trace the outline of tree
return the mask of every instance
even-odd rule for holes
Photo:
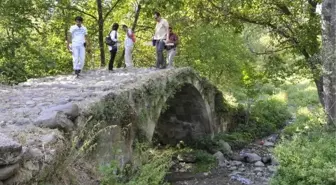
[[[324,83],[323,86],[324,90],[324,94],[325,112],[327,113],[329,122],[336,125],[336,39],[336,0],[324,0],[322,8],[322,27],[323,49],[323,79]]]
[[[316,12],[316,8],[320,0],[246,0],[199,0],[194,6],[199,9],[196,13],[197,17],[213,22],[222,23],[229,23],[236,26],[238,30],[244,27],[244,23],[248,23],[258,25],[268,30],[273,39],[274,47],[279,49],[273,52],[283,51],[292,53],[302,57],[302,59],[296,61],[296,65],[309,70],[317,88],[321,104],[324,105],[323,92],[323,79],[321,73],[320,47],[319,37],[321,33],[320,17]]]

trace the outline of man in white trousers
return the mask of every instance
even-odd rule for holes
[[[78,77],[80,73],[84,66],[85,60],[85,48],[88,47],[87,30],[87,28],[82,24],[83,22],[83,18],[79,16],[75,18],[76,24],[70,27],[69,33],[68,35],[67,46],[68,50],[72,53],[73,59],[73,68],[77,77]]]
[[[126,68],[131,68],[133,67],[132,54],[134,44],[135,40],[135,38],[132,30],[130,29],[125,25],[121,26],[126,33],[125,42],[125,60]]]

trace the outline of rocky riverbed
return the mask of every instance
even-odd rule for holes
[[[239,185],[243,184],[252,185],[265,185],[269,184],[271,178],[277,170],[278,164],[275,158],[272,154],[273,149],[279,135],[275,134],[268,137],[250,144],[241,150],[236,151],[232,151],[230,157],[226,157],[223,153],[219,151],[214,154],[218,162],[217,167],[213,169],[209,172],[201,173],[195,175],[187,172],[182,173],[178,173],[172,180],[174,185]]]

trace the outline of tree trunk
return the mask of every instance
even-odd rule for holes
[[[141,6],[140,2],[137,6],[136,12],[135,13],[135,17],[132,27],[132,31],[135,32],[135,31],[140,14]],[[117,62],[117,68],[119,68],[123,66],[123,62],[125,53],[125,49],[124,48],[121,56]]]
[[[322,45],[323,65],[323,87],[324,95],[325,111],[328,117],[329,123],[336,125],[336,66],[336,24],[336,0],[324,0],[322,6],[322,35],[323,41],[322,39],[323,47]]]
[[[104,22],[103,15],[102,4],[102,0],[97,0],[98,19],[98,36],[100,52],[101,63],[101,67],[104,67],[105,65],[105,59],[104,42]]]

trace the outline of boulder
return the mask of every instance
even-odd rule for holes
[[[191,163],[195,163],[196,161],[196,156],[194,154],[190,153],[185,153],[181,154],[178,154],[177,158],[179,162]]]
[[[276,145],[272,142],[266,141],[264,144],[264,146],[269,147],[274,147]]]
[[[74,126],[73,122],[62,112],[45,112],[39,116],[34,124],[37,126],[44,128],[58,129],[67,131],[68,132],[72,130],[73,130]]]
[[[17,163],[22,157],[22,147],[20,144],[13,140],[9,138],[5,135],[0,133],[0,166],[5,165],[9,165]]]
[[[12,165],[4,166],[0,167],[0,181],[8,179],[13,176],[14,176],[18,169],[19,169],[20,165],[19,164],[16,164]]]
[[[231,155],[233,153],[230,145],[226,142],[222,140],[220,140],[219,143],[220,148],[219,148],[221,152],[225,155]]]
[[[45,110],[41,113],[42,115],[45,114],[50,114],[52,112],[63,112],[68,118],[72,120],[76,119],[79,115],[79,109],[78,105],[70,102],[70,103],[65,104],[61,105],[58,105]]]
[[[261,161],[265,164],[270,164],[272,161],[272,157],[270,156],[264,156],[264,158],[263,156]]]
[[[219,165],[220,166],[222,167],[226,165],[226,160],[222,152],[219,151],[217,152],[213,155],[217,160]]]
[[[51,145],[57,142],[58,139],[56,134],[54,133],[50,133],[52,134],[42,136],[41,139],[42,143],[45,145]]]
[[[264,167],[265,166],[264,163],[260,162],[262,161],[257,161],[254,165],[254,166],[259,167]]]
[[[248,162],[250,163],[254,163],[261,160],[261,157],[258,155],[254,153],[247,153],[243,154],[244,159]]]

